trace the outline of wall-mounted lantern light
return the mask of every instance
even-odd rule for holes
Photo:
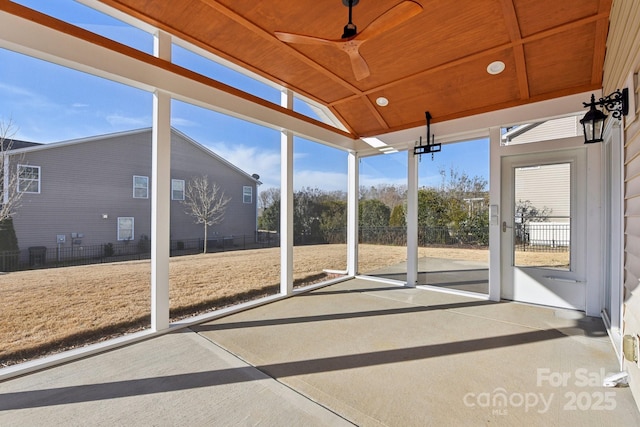
[[[617,90],[608,96],[601,98],[596,102],[594,94],[592,94],[590,103],[583,103],[583,107],[591,107],[585,115],[579,122],[583,125],[585,144],[599,142],[603,141],[604,122],[607,117],[602,111],[595,107],[600,106],[612,113],[613,117],[619,119],[628,114],[628,89],[626,88],[621,90]]]

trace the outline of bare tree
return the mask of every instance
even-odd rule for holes
[[[10,173],[11,165],[16,163],[16,159],[12,163],[10,151],[14,142],[12,138],[17,131],[11,119],[7,120],[0,119],[0,223],[11,217],[20,206],[20,200],[23,193],[18,191],[18,177],[17,173],[13,174]]]
[[[274,203],[279,202],[280,198],[280,188],[272,187],[262,191],[259,195],[259,208],[263,210],[268,208]]]
[[[184,204],[187,208],[186,213],[195,218],[195,223],[204,225],[204,246],[203,253],[207,253],[207,245],[208,227],[219,223],[223,220],[227,205],[232,198],[226,196],[216,183],[210,181],[206,175],[190,179],[186,187]]]

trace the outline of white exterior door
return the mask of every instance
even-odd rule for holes
[[[586,310],[586,218],[587,212],[586,181],[586,151],[583,147],[565,150],[505,156],[501,159],[502,177],[501,224],[501,298],[550,306],[582,310]]]

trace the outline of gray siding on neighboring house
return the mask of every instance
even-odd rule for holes
[[[117,217],[134,217],[134,240],[138,241],[142,235],[150,236],[151,178],[151,130],[147,129],[76,141],[58,143],[22,150],[23,163],[41,167],[41,194],[24,193],[14,221],[20,249],[36,246],[56,247],[56,236],[63,233],[66,237],[65,248],[71,245],[72,233],[81,233],[82,237],[75,238],[82,245],[117,244]],[[219,184],[225,194],[231,197],[223,222],[209,230],[225,235],[253,234],[256,229],[256,180],[179,132],[172,131],[172,178],[187,180],[196,176],[207,175]],[[187,215],[181,202],[171,200],[171,239],[195,239],[203,237],[203,226],[195,224],[192,217]],[[149,198],[133,198],[133,175],[149,177]],[[243,203],[242,196],[243,186],[252,186],[252,203]]]
[[[180,134],[174,134],[172,141],[172,155],[171,159],[172,179],[183,179],[188,186],[189,180],[194,177],[205,175],[213,182],[217,183],[226,196],[230,199],[223,222],[209,228],[209,237],[214,237],[216,232],[222,235],[252,235],[257,228],[256,208],[257,188],[255,179],[224,161],[212,163],[210,153],[206,148],[194,144]],[[203,236],[203,226],[195,223],[193,217],[186,213],[186,208],[180,201],[171,201],[171,229],[172,239],[185,238],[197,238]],[[243,203],[243,186],[252,186],[252,192],[251,203]]]

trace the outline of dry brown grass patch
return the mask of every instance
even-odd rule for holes
[[[16,272],[0,275],[0,367],[71,348],[88,344],[149,327],[150,323],[150,261],[133,261],[127,262]],[[171,258],[169,266],[171,319],[175,320],[279,292],[280,270],[280,248],[263,249],[195,255]],[[294,280],[298,286],[328,279],[323,269],[346,270],[346,245],[318,245],[294,247]],[[359,245],[359,271],[363,273],[406,261],[406,247]],[[419,248],[419,256],[481,261],[488,261],[487,249]]]

